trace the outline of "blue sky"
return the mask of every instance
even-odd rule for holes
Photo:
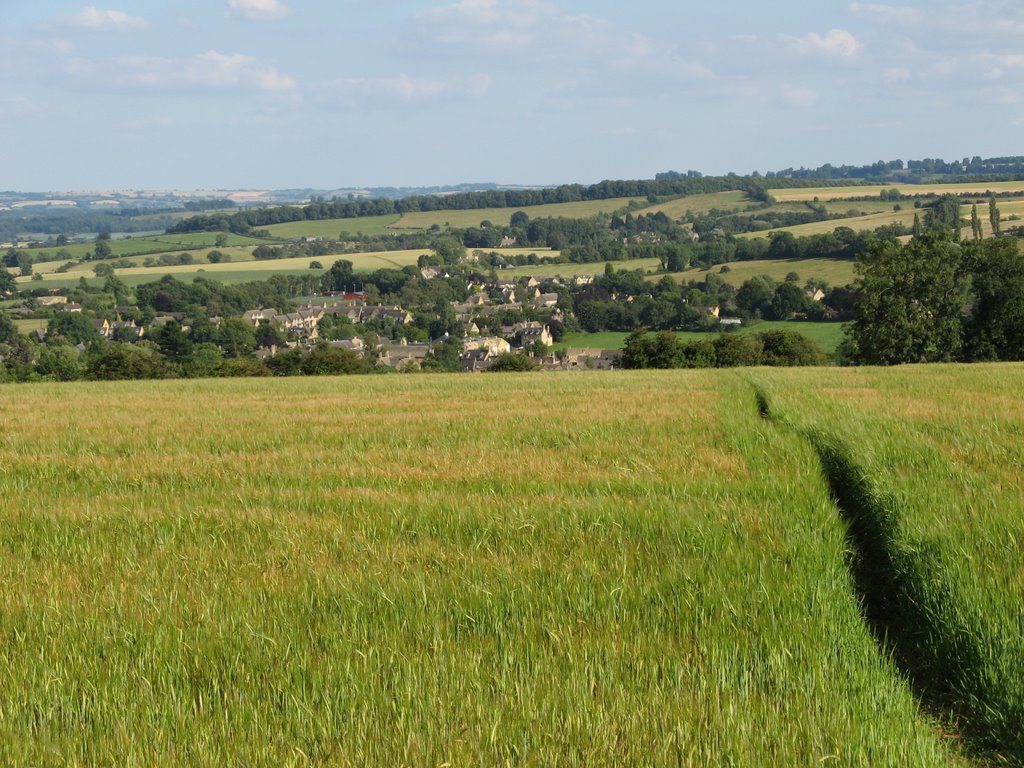
[[[1002,0],[896,4],[791,0],[787,3],[577,0],[333,0],[96,0],[96,4],[50,0],[0,0],[0,188],[30,191],[201,188],[207,189],[434,185],[478,181],[541,184],[649,177],[668,169],[721,173],[896,159],[1024,154],[1024,4]]]

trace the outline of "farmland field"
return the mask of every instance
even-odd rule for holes
[[[660,262],[657,258],[622,261],[581,263],[566,263],[517,267],[500,271],[499,276],[513,279],[524,276],[571,278],[576,275],[603,275],[607,264],[611,264],[616,271],[628,271],[639,270],[643,271],[656,270],[660,267]],[[545,251],[538,249],[529,249],[529,252],[535,252],[540,256],[545,256]]]
[[[867,230],[872,231],[882,226],[897,223],[910,227],[916,214],[923,213],[912,208],[899,211],[892,211],[890,205],[890,210],[881,212],[841,219],[836,219],[784,227],[761,231],[741,234],[740,237],[768,237],[773,231],[784,231],[789,232],[798,237],[830,233],[839,227],[848,227],[856,231]]]
[[[839,200],[861,197],[878,197],[883,190],[898,189],[903,194],[913,196],[937,196],[945,194],[964,195],[962,194],[981,195],[990,192],[997,194],[1024,192],[1024,181],[1010,181],[1008,182],[985,182],[957,184],[895,184],[863,186],[846,186],[793,189],[778,189],[770,190],[773,197],[780,202],[791,201],[810,201],[817,197],[820,201]]]
[[[210,249],[214,247],[216,239],[220,233],[200,233],[194,233],[127,238],[110,240],[109,244],[114,257],[126,257],[150,255],[167,252],[193,251],[199,249]],[[95,249],[95,243],[70,243],[66,246],[31,249],[27,252],[36,258],[55,259],[60,251],[67,252],[71,258],[80,259]],[[229,247],[252,246],[275,241],[223,233]]]
[[[482,221],[487,220],[497,226],[507,226],[513,214],[519,210],[524,211],[531,218],[587,218],[604,213],[610,213],[629,206],[631,202],[644,202],[646,198],[611,198],[613,199],[564,203],[525,207],[520,209],[515,207],[460,210],[447,210],[427,212],[415,212],[403,214],[398,222],[391,227],[395,230],[410,229],[424,230],[436,225],[443,227],[448,226],[457,228],[478,227]]]
[[[805,260],[764,260],[736,261],[728,263],[728,271],[721,272],[721,265],[716,265],[707,270],[696,268],[680,273],[673,273],[673,277],[683,282],[704,280],[709,272],[717,275],[730,284],[738,286],[750,278],[761,275],[768,275],[780,282],[791,272],[796,272],[799,276],[801,284],[809,278],[815,278],[826,281],[831,286],[844,285],[852,281],[854,276],[853,267],[855,262],[833,259],[807,259]]]
[[[400,218],[398,214],[394,215],[293,222],[264,227],[273,237],[284,239],[302,237],[320,237],[338,240],[342,231],[349,234],[380,235],[389,232],[391,226],[397,223]]]
[[[661,203],[641,209],[637,213],[649,214],[663,212],[670,218],[675,220],[683,218],[688,211],[697,214],[705,214],[714,209],[725,210],[741,210],[752,204],[745,192],[725,192],[709,194],[693,195],[678,198],[665,203]]]
[[[5,696],[0,719],[0,758],[5,764],[372,765],[960,765],[958,746],[926,715],[865,622],[846,561],[847,537],[809,443],[760,418],[748,377],[761,371],[499,376],[433,376],[9,386],[0,388],[0,499],[0,649]]]
[[[131,286],[157,280],[166,275],[172,275],[180,280],[188,281],[199,275],[225,283],[235,283],[266,279],[275,274],[302,275],[311,273],[310,262],[319,261],[326,271],[335,261],[343,259],[351,261],[355,271],[372,271],[378,269],[396,269],[416,264],[419,256],[430,251],[422,250],[392,251],[284,259],[252,260],[251,251],[236,253],[231,249],[222,249],[233,256],[232,262],[213,264],[203,261],[205,251],[194,253],[196,263],[183,265],[124,268],[115,270],[118,277]],[[42,280],[30,284],[48,287],[72,287],[82,277],[102,285],[102,279],[93,278],[92,263],[86,263],[64,273],[45,273]],[[20,283],[26,283],[31,278],[19,278]],[[317,269],[314,274],[323,274]]]

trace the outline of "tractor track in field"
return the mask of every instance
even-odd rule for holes
[[[902,513],[895,501],[882,493],[839,438],[822,430],[802,431],[777,419],[767,394],[754,384],[758,413],[767,421],[798,434],[810,443],[818,458],[830,495],[845,525],[848,547],[847,562],[865,622],[883,654],[893,660],[925,711],[941,721],[944,732],[957,740],[969,757],[990,765],[1024,766],[1024,710],[1001,680],[992,678],[982,658],[980,628],[967,624],[955,609],[955,597],[943,583],[941,570],[925,548],[911,545],[901,533]]]

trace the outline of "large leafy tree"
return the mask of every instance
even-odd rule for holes
[[[959,245],[951,241],[951,233],[927,234],[904,246],[892,241],[880,241],[856,263],[858,294],[854,320],[850,328],[853,360],[861,363],[883,365],[954,360],[959,356],[962,342],[962,310],[966,301],[965,280],[962,265],[963,252]]]
[[[15,278],[4,266],[0,265],[0,295],[2,295],[15,292],[17,290]]]
[[[1024,255],[1019,250],[1016,239],[998,238],[975,243],[966,252],[965,263],[971,274],[973,307],[965,329],[965,357],[975,360],[995,359],[1006,360],[1024,360]]]

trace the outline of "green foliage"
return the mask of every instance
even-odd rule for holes
[[[533,358],[525,354],[516,352],[509,352],[498,355],[485,371],[490,372],[527,372],[539,370],[538,362]]]
[[[681,367],[682,353],[679,342],[675,334],[668,331],[660,331],[652,335],[645,330],[638,330],[627,337],[623,350],[621,360],[623,367],[631,369],[645,369],[649,368],[666,369]]]
[[[345,260],[337,260],[324,275],[322,279],[322,286],[324,291],[335,292],[353,290],[354,286],[353,271],[353,265],[351,261]]]
[[[304,375],[323,375],[364,374],[372,372],[372,365],[361,355],[351,350],[339,347],[335,347],[325,343],[320,343],[303,358],[300,369]]]
[[[60,312],[48,322],[47,335],[64,338],[72,344],[95,344],[103,341],[102,335],[91,318],[82,312]]]
[[[66,341],[50,343],[42,346],[36,365],[36,372],[43,377],[59,381],[74,381],[83,378],[86,370],[85,357],[73,346]]]
[[[423,370],[441,372],[456,372],[461,371],[461,357],[463,350],[462,340],[456,337],[449,337],[437,343],[432,346],[428,355],[422,363]]]
[[[957,359],[962,341],[961,313],[966,297],[966,288],[961,267],[962,250],[945,235],[933,234],[912,241],[905,246],[892,242],[879,242],[856,266],[858,299],[851,329],[852,353],[855,360],[862,363],[884,365],[914,362],[932,362]]]
[[[755,366],[811,366],[824,365],[829,358],[818,344],[796,331],[777,329],[750,334],[720,334],[711,339],[682,340],[677,334],[667,331],[651,334],[643,330],[634,332],[626,338],[621,359],[622,366],[629,369],[708,368],[750,367]]]
[[[17,289],[15,277],[4,267],[0,265],[0,294],[4,295],[16,292]]]
[[[760,364],[767,366],[821,366],[827,364],[828,356],[819,345],[800,332],[780,329],[764,331],[757,334],[762,346]]]
[[[991,196],[989,200],[989,217],[993,235],[997,237],[1001,235],[1001,214],[995,197]]]
[[[117,342],[111,342],[95,346],[90,354],[86,367],[86,377],[93,380],[121,380],[169,378],[175,372],[155,347],[144,342],[137,344],[129,344]]]
[[[962,224],[960,215],[961,203],[960,198],[951,194],[947,194],[940,197],[926,208],[925,224],[926,230],[948,237],[954,242],[960,242]]]
[[[973,244],[965,256],[965,266],[971,277],[972,310],[966,321],[964,346],[967,358],[971,360],[1024,360],[1024,258],[1015,239],[998,238]]]

